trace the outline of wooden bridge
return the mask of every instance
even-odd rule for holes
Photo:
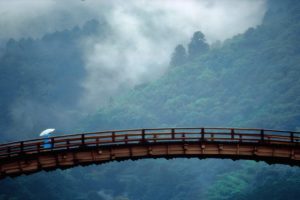
[[[29,174],[44,170],[46,171],[58,169],[64,169],[80,165],[99,164],[112,161],[118,161],[131,159],[134,160],[144,158],[173,158],[180,157],[217,158],[244,159],[260,161],[264,161],[271,164],[277,163],[300,166],[300,132],[259,129],[225,128],[165,128],[161,129],[146,129],[110,131],[89,133],[52,137],[48,140],[48,147],[43,139],[38,139],[9,143],[0,145],[0,178],[13,177],[25,174]]]

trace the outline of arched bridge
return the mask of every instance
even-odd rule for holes
[[[57,169],[64,169],[80,165],[99,164],[115,160],[118,161],[132,159],[132,160],[144,158],[171,158],[180,157],[217,158],[244,159],[264,161],[268,163],[279,163],[300,166],[300,132],[259,129],[227,128],[165,128],[161,129],[147,129],[125,130],[98,132],[51,137],[48,141],[41,139],[37,139],[4,144],[0,144],[0,178],[19,176],[23,174],[30,174],[43,170],[47,171]]]

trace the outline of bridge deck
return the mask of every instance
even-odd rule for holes
[[[18,176],[22,174],[28,174],[44,170],[49,170],[69,168],[78,165],[82,165],[96,163],[102,163],[114,160],[118,160],[165,157],[165,158],[180,157],[192,157],[207,158],[205,157],[240,159],[262,160],[271,163],[280,163],[300,166],[300,132],[257,129],[227,128],[166,128],[162,129],[149,129],[121,130],[89,133],[52,137],[47,142],[43,139],[38,139],[9,143],[0,145],[0,178],[11,176]]]

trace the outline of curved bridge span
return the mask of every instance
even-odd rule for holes
[[[89,133],[52,137],[46,142],[42,139],[37,139],[4,144],[0,144],[0,178],[13,177],[21,175],[34,173],[43,170],[48,171],[50,170],[70,168],[79,165],[99,164],[111,161],[132,160],[144,158],[171,158],[182,157],[215,158],[244,159],[260,161],[264,161],[270,164],[277,163],[300,166],[300,132],[259,129],[227,128],[163,128],[161,129],[147,129],[121,130]]]

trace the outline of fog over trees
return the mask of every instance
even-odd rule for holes
[[[28,0],[27,3],[12,0],[11,3],[0,2],[0,8],[4,16],[0,20],[0,48],[0,121],[1,143],[38,137],[40,130],[51,127],[57,128],[57,135],[95,131],[118,129],[167,127],[252,127],[300,131],[300,70],[299,61],[300,3],[292,0],[272,0],[176,1],[115,1],[105,1],[99,2],[91,0],[64,3],[57,0],[46,0],[42,4]],[[272,199],[276,200],[299,199],[300,167],[281,165],[269,165],[263,162],[210,159],[177,159],[171,160],[159,159],[117,162],[35,174],[12,179],[8,178],[0,181],[0,199],[51,199],[66,200],[71,199],[84,200],[88,199],[111,200],[158,200],[207,199],[214,200],[249,199]],[[30,6],[34,12],[28,12]]]

